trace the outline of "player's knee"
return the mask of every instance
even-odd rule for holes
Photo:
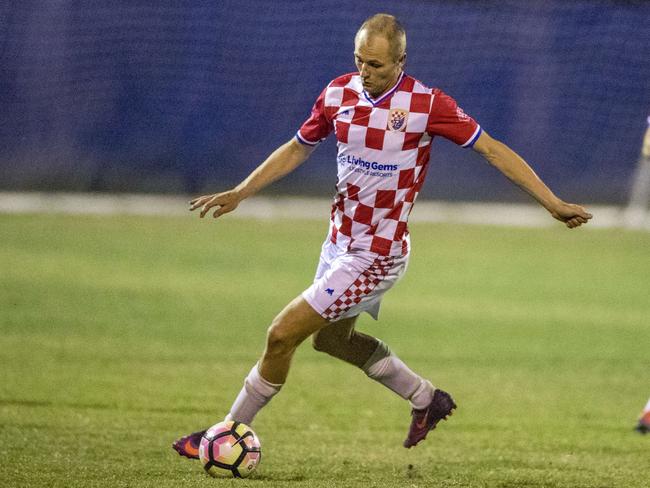
[[[296,348],[299,342],[292,332],[292,328],[286,322],[275,320],[267,331],[267,351],[276,354],[284,354],[289,352]]]
[[[267,333],[267,343],[266,348],[268,352],[275,353],[280,353],[288,349],[289,339],[285,333],[279,325],[273,324],[268,328]]]

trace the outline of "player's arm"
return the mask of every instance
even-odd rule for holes
[[[538,201],[555,218],[564,223],[570,228],[577,227],[588,222],[593,217],[580,205],[566,203],[557,197],[543,182],[522,158],[506,145],[494,139],[483,131],[473,146],[474,150],[480,154],[490,163],[498,169],[507,177]]]
[[[279,147],[244,180],[233,189],[219,193],[197,197],[190,201],[190,211],[201,208],[200,216],[202,219],[211,208],[218,207],[212,214],[215,218],[232,211],[238,206],[241,201],[256,193],[266,186],[288,174],[308,159],[314,148],[300,143],[294,138]]]

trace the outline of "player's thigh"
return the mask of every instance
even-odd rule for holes
[[[271,325],[268,332],[268,340],[270,344],[275,343],[280,343],[290,345],[296,345],[328,324],[327,320],[325,319],[312,308],[301,295],[300,295],[293,300],[276,316]]]

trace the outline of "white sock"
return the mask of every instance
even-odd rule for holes
[[[645,413],[650,412],[650,399],[649,399],[643,411],[643,413]]]
[[[258,368],[260,363],[256,363],[245,379],[243,387],[234,402],[231,408],[230,413],[226,416],[226,420],[234,420],[245,424],[250,425],[256,415],[271,399],[280,389],[283,385],[270,383],[261,376]]]
[[[425,380],[416,374],[405,365],[398,357],[391,353],[390,355],[381,359],[364,369],[367,375],[371,378],[379,382],[410,402],[414,409],[424,409],[431,403],[435,389],[429,381]]]

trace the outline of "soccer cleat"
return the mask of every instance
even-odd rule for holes
[[[650,411],[646,412],[639,418],[637,426],[636,425],[635,430],[641,434],[645,434],[650,433]]]
[[[202,437],[206,430],[193,433],[187,436],[182,437],[174,442],[172,446],[178,453],[180,455],[192,459],[199,459],[199,445]]]
[[[403,444],[405,448],[410,448],[418,444],[420,441],[425,439],[429,431],[434,429],[440,420],[446,419],[450,415],[452,415],[452,411],[457,407],[452,398],[449,394],[441,390],[437,389],[434,393],[433,399],[426,409],[419,410],[413,409],[411,414],[412,420],[407,437]]]

